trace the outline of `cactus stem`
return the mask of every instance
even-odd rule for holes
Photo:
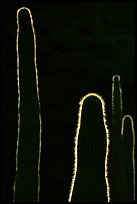
[[[117,90],[119,90],[120,100],[120,111],[121,113],[123,108],[121,107],[123,106],[122,101],[122,91],[120,83],[120,76],[118,75],[114,75],[112,78],[112,114],[116,113],[115,112],[115,106],[114,108],[115,99],[114,95],[115,89]],[[119,89],[116,89],[115,85],[116,86],[117,84],[118,88]]]
[[[122,139],[124,139],[124,132],[126,128],[127,128],[125,124],[126,124],[126,121],[124,120],[129,120],[131,125],[131,130],[133,139],[132,137],[132,158],[133,172],[133,198],[135,201],[135,137],[134,122],[132,116],[128,115],[124,115],[122,119],[122,123],[121,132]]]
[[[18,156],[19,146],[20,128],[20,84],[19,67],[19,33],[20,29],[19,20],[19,14],[21,10],[25,10],[28,11],[30,19],[33,34],[34,42],[34,57],[35,75],[36,79],[37,97],[39,106],[40,108],[40,102],[38,80],[38,75],[36,59],[36,39],[35,30],[33,24],[33,20],[31,12],[29,8],[25,7],[22,7],[18,9],[16,14],[17,22],[17,29],[16,44],[17,62],[17,76],[18,94],[18,130],[17,139],[16,156],[16,173],[18,169]],[[39,138],[39,148],[38,165],[38,201],[39,201],[40,183],[40,165],[41,147],[41,136],[42,126],[41,115],[39,112],[39,121],[40,125]],[[15,183],[14,181],[13,191],[14,195],[13,196],[13,201],[14,203],[15,191]]]
[[[75,180],[77,172],[78,156],[77,157],[78,148],[77,150],[78,144],[78,140],[79,132],[81,124],[81,120],[82,110],[83,104],[86,98],[87,99],[89,97],[97,97],[101,102],[103,114],[103,120],[106,132],[106,147],[105,164],[105,177],[107,189],[107,194],[108,202],[110,202],[110,190],[108,178],[108,162],[109,148],[110,140],[109,135],[109,131],[107,126],[106,117],[105,108],[105,104],[104,100],[101,96],[96,93],[89,93],[82,97],[79,103],[80,107],[79,105],[78,117],[78,121],[77,123],[76,134],[74,140],[74,162],[73,173],[71,185],[69,195],[68,202],[71,202],[72,195],[74,187]]]

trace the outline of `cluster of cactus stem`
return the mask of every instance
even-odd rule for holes
[[[110,167],[109,165],[110,173],[110,193],[111,201],[114,202],[121,202],[134,201],[135,199],[135,135],[133,118],[129,115],[124,115],[123,113],[122,92],[120,81],[120,76],[118,75],[114,75],[112,79],[112,125],[110,143]]]
[[[71,202],[83,201],[96,202],[118,202],[135,201],[135,133],[134,129],[133,118],[129,115],[123,115],[122,100],[122,92],[119,75],[114,75],[112,79],[112,126],[110,131],[107,125],[105,110],[105,103],[103,98],[99,95],[95,93],[90,93],[86,95],[81,99],[80,104],[78,118],[78,122],[75,139],[74,140],[74,167],[68,201]]]
[[[126,201],[131,201],[135,200],[135,134],[133,120],[130,115],[123,115],[122,104],[122,92],[120,84],[120,76],[114,75],[112,81],[112,128],[109,132],[106,120],[105,105],[104,99],[99,95],[95,93],[89,93],[81,99],[78,118],[78,123],[76,135],[74,142],[74,158],[75,158],[73,175],[71,185],[68,201],[86,201],[95,202]],[[13,190],[13,202],[39,202],[40,188],[40,165],[41,143],[41,125],[40,102],[38,86],[38,77],[36,59],[36,39],[31,12],[28,8],[24,7],[17,10],[17,37],[16,41],[17,57],[17,68],[18,90],[18,130],[16,156],[16,172]],[[26,22],[21,19],[27,18]],[[19,21],[19,15],[21,16]]]
[[[75,145],[74,149],[75,157],[75,162],[72,182],[69,197],[69,201],[80,202],[78,201],[87,202],[107,202],[107,198],[106,183],[108,184],[107,177],[107,168],[106,160],[107,162],[106,146],[108,146],[109,137],[108,130],[106,122],[105,113],[105,106],[104,101],[101,96],[95,93],[90,93],[81,99],[80,103],[78,123],[75,140]],[[107,135],[107,140],[105,139]]]
[[[30,10],[25,7],[23,7],[17,10],[17,36],[16,40],[17,62],[17,70],[18,92],[18,133],[17,137],[16,160],[16,172],[13,190],[13,202],[39,202],[40,182],[40,165],[41,143],[41,124],[40,103],[38,85],[38,80],[36,60],[36,40],[32,17]]]

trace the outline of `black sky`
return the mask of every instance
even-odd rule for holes
[[[17,85],[16,62],[16,10],[22,6],[26,6],[31,10],[33,18],[37,42],[37,63],[39,75],[39,84],[41,105],[42,121],[42,148],[41,171],[41,201],[67,201],[73,162],[73,140],[77,123],[77,116],[79,105],[79,101],[82,96],[90,92],[97,92],[105,99],[108,118],[111,118],[111,96],[112,76],[116,74],[121,75],[121,83],[123,94],[123,102],[124,114],[131,114],[135,119],[135,66],[134,62],[135,58],[134,48],[135,38],[135,19],[134,3],[71,3],[32,3],[22,4],[9,2],[3,4],[2,11],[2,115],[3,119],[2,144],[2,167],[3,201],[12,201],[12,187],[14,179],[15,169],[15,157],[17,130]]]

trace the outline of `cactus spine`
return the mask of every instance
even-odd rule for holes
[[[107,125],[106,125],[104,101],[100,95],[93,93],[89,93],[81,99],[78,117],[78,124],[74,143],[75,143],[74,149],[75,159],[74,169],[70,192],[69,197],[69,201],[93,201],[108,201],[107,194],[107,189],[109,190],[108,182],[107,177],[107,165],[108,147],[109,141]]]
[[[17,62],[17,70],[18,92],[18,134],[17,138],[16,159],[16,172],[13,191],[14,191],[13,200],[15,202],[39,202],[40,180],[40,165],[41,143],[41,125],[40,102],[38,86],[38,77],[36,59],[36,37],[31,13],[29,9],[25,7],[23,7],[17,10],[17,36],[16,40]]]

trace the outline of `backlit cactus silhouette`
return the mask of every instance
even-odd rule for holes
[[[105,107],[104,100],[97,94],[88,94],[81,99],[80,104],[78,119],[78,125],[75,139],[74,144],[74,167],[72,179],[70,189],[68,202],[79,201],[102,201],[109,202],[118,201],[116,202],[125,201],[135,201],[135,134],[133,120],[130,115],[123,115],[122,98],[122,92],[119,75],[114,75],[112,79],[112,126],[109,132],[106,124]],[[103,163],[105,168],[105,172],[104,174]],[[99,166],[96,165],[98,161]]]
[[[135,134],[133,120],[130,115],[123,115],[122,104],[122,91],[120,83],[120,76],[114,75],[112,79],[112,128],[109,134],[106,121],[105,104],[101,96],[95,93],[90,93],[83,97],[80,102],[77,131],[74,143],[75,143],[74,152],[75,159],[73,176],[68,201],[84,201],[97,202],[102,201],[106,202],[115,201],[131,201],[135,200]],[[31,13],[29,9],[25,7],[23,7],[17,10],[17,37],[16,41],[17,59],[17,71],[18,93],[18,129],[16,155],[16,172],[13,190],[13,202],[40,202],[40,167],[41,145],[41,123],[40,102],[38,84],[38,76],[36,58],[36,37]]]
[[[81,99],[80,103],[79,114],[78,124],[77,131],[75,139],[75,156],[74,173],[72,181],[71,186],[69,197],[69,201],[77,201],[75,202],[82,201],[98,201],[96,202],[102,201],[107,202],[109,199],[109,189],[107,175],[107,161],[109,140],[109,136],[106,122],[105,113],[105,106],[104,101],[100,95],[93,93],[89,93]]]
[[[124,199],[127,203],[128,200],[129,202],[135,200],[135,134],[133,118],[129,115],[125,115],[122,119],[122,127],[121,132],[123,143],[123,154],[124,172],[124,188],[125,190]]]
[[[13,190],[13,202],[39,202],[40,182],[40,166],[41,144],[41,125],[40,102],[38,84],[38,77],[36,59],[36,37],[31,13],[29,9],[25,7],[21,7],[21,8],[17,10],[17,36],[16,40],[17,62],[17,70],[18,92],[18,134],[17,138],[16,161],[16,172]]]
[[[114,202],[120,202],[133,201],[135,198],[135,167],[134,163],[135,158],[134,156],[135,136],[133,120],[131,116],[127,115],[123,115],[122,98],[122,91],[120,81],[120,76],[118,75],[114,75],[112,79],[112,128],[110,141],[110,193],[111,201]]]
[[[110,147],[111,148],[110,155],[110,192],[112,201],[116,199],[118,201],[122,201],[124,195],[123,182],[123,169],[122,171],[123,165],[123,156],[121,131],[122,113],[122,91],[120,81],[120,76],[118,75],[114,75],[112,78],[112,127],[110,137],[110,142],[111,140]]]

